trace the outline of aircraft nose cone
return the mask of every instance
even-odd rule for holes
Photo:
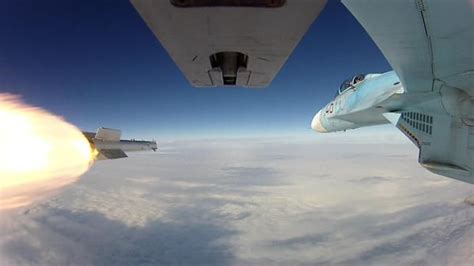
[[[321,121],[321,111],[319,111],[314,117],[311,123],[311,127],[314,131],[322,133],[324,133],[328,131],[322,126]]]

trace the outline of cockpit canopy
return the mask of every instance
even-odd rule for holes
[[[341,85],[336,94],[336,96],[337,96],[343,93],[349,89],[354,87],[355,86],[359,83],[365,80],[366,75],[364,74],[357,74],[359,75],[355,75],[353,78],[345,80]]]

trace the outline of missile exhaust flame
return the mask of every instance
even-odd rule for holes
[[[94,158],[93,152],[88,141],[79,129],[60,118],[40,108],[29,106],[22,102],[18,97],[8,94],[0,94],[0,210],[12,209],[24,206],[45,198],[53,194],[61,188],[78,180],[80,176],[86,172],[93,162]]]

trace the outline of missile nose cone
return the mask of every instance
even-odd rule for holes
[[[324,133],[328,131],[322,126],[321,119],[321,111],[319,111],[314,117],[311,123],[311,128],[315,131],[320,133]]]

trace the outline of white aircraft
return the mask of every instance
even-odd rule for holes
[[[386,123],[392,123],[406,135],[420,150],[419,163],[431,172],[474,184],[474,0],[342,0],[343,4],[348,8],[376,43],[394,70],[383,74],[356,75],[342,84],[334,100],[314,116],[311,127],[318,132],[330,132]],[[327,0],[152,0],[130,0],[134,6],[192,85],[198,87],[225,86],[263,87],[269,85],[303,35],[325,6]]]

